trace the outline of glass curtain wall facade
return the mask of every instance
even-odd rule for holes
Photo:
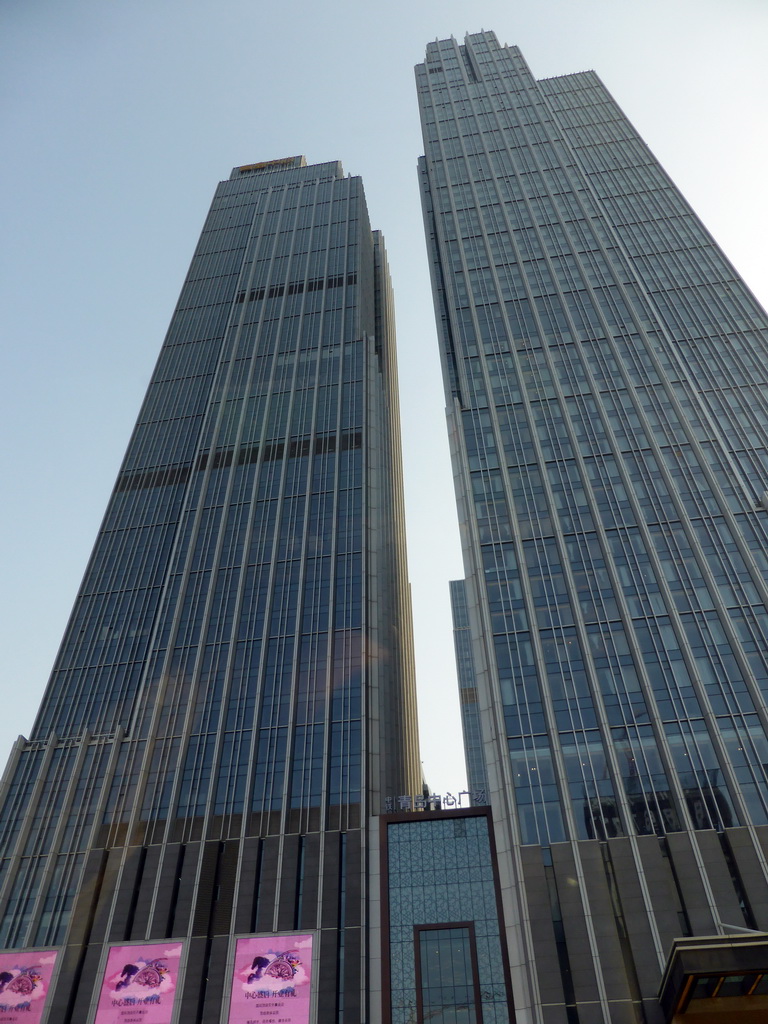
[[[475,662],[473,657],[471,632],[466,597],[466,585],[464,580],[454,580],[449,583],[456,660],[468,787],[473,796],[473,803],[486,802],[488,787],[479,711],[477,683],[475,676]]]
[[[381,816],[382,855],[382,930],[386,955],[384,1020],[391,1024],[514,1024],[510,993],[508,962],[503,930],[493,834],[487,806],[479,809],[395,814]]]
[[[717,933],[730,926],[768,928],[767,638],[768,572],[768,321],[758,304],[593,72],[535,81],[517,47],[505,47],[489,32],[431,43],[416,72],[425,146],[419,169],[439,331],[467,578],[465,599],[507,905],[518,1021],[637,1021],[659,1020],[655,995],[667,950],[675,935]]]
[[[385,792],[414,792],[420,787],[409,602],[405,563],[397,388],[390,285],[381,235],[370,230],[361,179],[345,176],[337,162],[308,166],[301,157],[239,167],[219,185],[101,528],[32,735],[18,741],[6,773],[0,809],[0,949],[59,949],[59,979],[49,998],[47,1024],[91,1021],[102,953],[107,943],[182,940],[186,980],[175,995],[178,1020],[218,1024],[229,998],[225,968],[232,934],[309,932],[314,935],[317,1021],[363,1020],[367,990],[366,829]]]

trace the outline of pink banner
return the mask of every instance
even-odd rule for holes
[[[228,1024],[309,1024],[310,1008],[312,955],[313,935],[289,935],[241,938],[237,941]]]
[[[182,951],[182,943],[165,942],[153,944],[138,944],[110,947],[95,1020],[93,1024],[171,1024]]]
[[[39,1024],[44,1010],[53,972],[57,957],[57,951],[32,951],[13,953],[0,953],[0,1021],[4,1024],[16,1024],[21,1021],[27,1024]]]

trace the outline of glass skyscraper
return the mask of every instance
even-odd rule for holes
[[[274,998],[278,981],[298,1007],[312,965],[312,1018],[324,1024],[365,1018],[369,987],[368,829],[386,794],[420,790],[409,595],[407,583],[391,292],[382,238],[370,229],[361,179],[344,175],[338,162],[309,166],[299,157],[239,167],[219,185],[114,490],[32,733],[15,746],[0,798],[0,950],[0,1008],[11,1013],[25,994],[45,992],[45,1024],[82,1024],[150,1012],[200,1024],[241,1019],[234,997],[251,997],[254,1019]],[[249,964],[236,963],[234,936],[267,936],[243,941]]]
[[[457,634],[470,632],[474,707],[479,708],[499,856],[518,1022],[656,1022],[664,1019],[655,996],[673,938],[768,927],[768,431],[768,324],[765,314],[593,72],[535,81],[517,47],[500,46],[493,32],[431,43],[416,73],[425,144],[420,173],[467,576],[457,609]],[[469,730],[469,760],[476,757],[477,737]]]

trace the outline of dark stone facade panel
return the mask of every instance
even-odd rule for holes
[[[101,895],[107,861],[107,852],[101,848],[89,852],[85,864],[82,883],[73,908],[68,941],[72,943],[80,943],[89,941],[91,932],[95,919],[96,911]]]
[[[632,1001],[610,1001],[610,1020],[611,1024],[639,1024],[642,1019],[639,1015],[640,1011],[640,1007],[636,1006]],[[579,1008],[580,1020],[581,1024],[581,1008]],[[597,1020],[602,1020],[602,1018],[597,1018]]]
[[[573,985],[576,1001],[587,1004],[599,998],[599,991],[595,971],[592,946],[586,926],[584,905],[572,848],[569,844],[559,843],[551,847],[552,857]]]
[[[344,931],[344,1019],[354,1021],[363,1020],[364,1016],[362,1012],[362,986],[361,969],[363,962],[363,938],[361,928],[357,927],[346,927]]]
[[[318,1024],[337,1024],[337,1002],[336,975],[338,959],[337,936],[336,930],[330,929],[323,929],[320,933],[320,947],[317,977],[317,990]]]
[[[658,839],[654,836],[640,836],[636,841],[651,903],[662,946],[665,951],[669,949],[674,938],[678,937],[684,932],[680,916],[681,906],[670,861],[664,854]]]
[[[211,933],[215,936],[226,935],[230,933],[232,921],[232,910],[236,883],[239,847],[239,841],[231,840],[224,843],[220,855],[212,915]]]
[[[721,922],[743,928],[746,924],[734,884],[718,835],[713,831],[697,831],[696,837],[710,884],[713,892],[717,909]]]
[[[252,928],[253,909],[259,861],[259,839],[250,837],[243,840],[241,858],[240,873],[234,917],[234,930],[239,933],[250,932]]]
[[[138,882],[138,893],[135,897],[135,906],[131,931],[131,938],[142,938],[147,936],[149,932],[150,918],[155,887],[163,848],[157,845],[148,848],[145,855],[143,871]]]
[[[665,1016],[659,1005],[658,1001],[655,997],[649,998],[644,997],[642,1001],[642,1009],[644,1016],[641,1020],[643,1024],[667,1024]]]
[[[339,908],[339,875],[340,833],[327,833],[325,839],[324,867],[322,881],[321,910],[321,928],[336,928],[338,924]]]
[[[192,934],[196,936],[208,934],[215,891],[219,860],[221,852],[220,845],[217,841],[209,841],[202,845],[201,861],[194,904],[194,911],[192,927]]]
[[[726,833],[738,871],[742,881],[756,925],[759,929],[768,930],[768,885],[762,865],[748,829],[744,827],[726,829]],[[758,826],[754,831],[764,856],[768,859],[768,826]]]
[[[552,922],[552,908],[541,853],[541,848],[537,846],[524,846],[520,851],[523,865],[525,894],[527,899],[535,960],[542,1002],[564,1005],[565,1001],[558,956]]]
[[[158,871],[157,891],[152,916],[152,922],[149,935],[153,939],[167,937],[173,909],[173,904],[177,889],[177,882],[181,844],[173,843],[162,848],[162,856]]]
[[[134,897],[143,871],[146,851],[138,846],[132,846],[125,850],[121,848],[110,850],[110,858],[108,862],[108,869],[104,881],[108,880],[112,864],[119,865],[123,860],[123,869],[120,875],[120,884],[114,896],[112,908],[112,921],[110,927],[110,941],[115,942],[131,938],[129,933],[132,923]],[[101,911],[100,903],[97,918]]]
[[[584,872],[584,878],[606,996],[609,1001],[632,1000],[632,989],[618,934],[616,913],[608,884],[602,855],[598,842],[580,842],[578,847]]]
[[[668,840],[670,852],[693,933],[702,935],[715,934],[717,930],[692,846],[691,836],[687,833],[669,833]]]
[[[278,873],[279,883],[279,898],[277,928],[281,931],[294,929],[295,925],[298,859],[299,851],[299,835],[292,834],[284,836]]]
[[[305,837],[303,891],[302,904],[299,925],[300,929],[315,929],[318,925],[318,904],[320,873],[320,858],[322,847],[322,838],[321,833],[310,833]]]
[[[88,1014],[91,998],[94,991],[101,983],[100,970],[100,964],[103,948],[95,943],[87,948],[82,965],[82,971],[72,1012],[71,1017],[61,1016],[59,1020],[69,1020],[73,1022],[79,1021],[84,1022],[88,1020]],[[51,1018],[51,1024],[56,1020],[52,1013]]]
[[[68,1010],[70,1000],[75,989],[90,998],[91,989],[96,980],[92,969],[88,976],[83,971],[85,951],[80,945],[67,945],[60,953],[61,961],[57,968],[58,980],[49,997],[49,1007],[47,1024],[62,1024],[69,1019]],[[83,1015],[82,1020],[88,1019]]]
[[[174,914],[172,929],[173,936],[182,936],[187,933],[196,897],[196,886],[197,870],[201,847],[199,841],[186,844]]]
[[[595,1001],[586,1001],[584,1002],[578,1001],[578,1014],[579,1024],[604,1024],[605,1020],[602,1004]]]
[[[569,1024],[568,1019],[567,1012],[564,1004],[549,1005],[545,1004],[542,1009],[543,1017],[543,1024]]]
[[[185,980],[180,996],[179,1022],[191,1022],[197,1021],[203,982],[205,977],[207,946],[208,940],[203,937],[193,937],[187,941],[186,957]]]
[[[258,905],[256,925],[256,931],[271,931],[273,927],[275,894],[279,867],[279,854],[280,840],[278,836],[269,836],[263,841],[262,858],[262,863],[258,896]]]
[[[363,890],[362,886],[365,867],[362,843],[362,834],[360,830],[353,830],[347,833],[346,844],[346,863],[345,867],[346,903],[345,923],[347,927],[359,927],[362,922],[362,898]]]
[[[662,969],[655,951],[653,936],[631,846],[628,839],[616,838],[608,841],[617,886],[627,929],[627,934],[642,998],[655,999]]]
[[[229,945],[228,935],[216,935],[211,939],[210,952],[207,968],[207,980],[203,1007],[202,1024],[219,1024],[221,1017],[222,1004],[227,992],[226,964]]]
[[[106,862],[100,894],[90,935],[90,942],[99,942],[108,939],[123,938],[130,908],[130,895],[126,895],[126,888],[131,894],[135,881],[135,872],[140,860],[139,850],[133,849],[127,852],[133,856],[127,857],[121,874],[122,849],[105,851]]]

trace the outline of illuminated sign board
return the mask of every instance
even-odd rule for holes
[[[42,951],[6,952],[0,954],[0,1021],[9,1024],[39,1024],[42,1018],[57,958],[57,951]]]
[[[313,936],[308,933],[239,938],[236,942],[228,1024],[309,1024],[310,1019]]]
[[[183,947],[182,943],[167,942],[150,944],[144,943],[109,947],[99,1001],[94,1024],[131,1024],[134,1020],[145,1024],[171,1024]]]

